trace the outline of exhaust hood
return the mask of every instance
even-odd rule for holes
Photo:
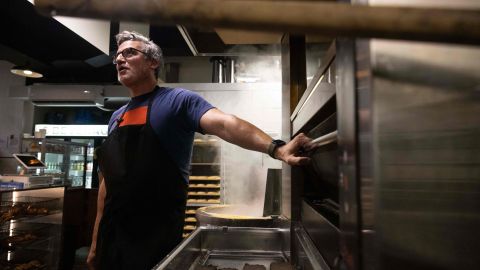
[[[102,107],[104,104],[104,87],[97,85],[30,85],[32,86],[16,87],[11,87],[9,93],[10,98],[22,99],[31,101],[35,106],[64,107]]]
[[[87,85],[35,85],[29,87],[29,98],[34,105],[39,106],[80,106],[84,107],[89,106],[103,106],[103,86]]]

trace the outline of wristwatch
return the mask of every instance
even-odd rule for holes
[[[276,159],[274,155],[275,151],[277,148],[286,144],[286,142],[281,140],[272,140],[271,144],[269,145],[267,153],[269,154],[269,156],[275,159]]]

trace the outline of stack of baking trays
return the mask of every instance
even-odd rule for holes
[[[188,198],[187,202],[190,204],[220,204],[220,187],[220,180],[221,180],[220,176],[190,176],[190,181],[188,191]]]
[[[196,135],[193,148],[191,163],[188,192],[187,204],[185,222],[183,237],[188,237],[191,232],[196,229],[197,223],[195,212],[199,207],[203,207],[211,205],[217,205],[221,203],[221,179],[221,143],[218,138],[211,136]]]
[[[46,269],[53,269],[57,257],[55,245],[58,245],[60,237],[61,229],[60,225],[44,223],[39,220],[58,211],[61,201],[57,198],[26,197],[18,197],[10,201],[2,201],[0,209],[0,269],[6,270],[15,269],[29,270]]]
[[[221,200],[221,195],[220,191],[221,189],[220,180],[221,180],[220,176],[190,176],[190,180],[189,184],[188,193],[187,205],[185,219],[185,223],[183,237],[187,237],[196,228],[197,220],[195,216],[196,209],[206,206],[211,205],[215,205],[220,204]]]

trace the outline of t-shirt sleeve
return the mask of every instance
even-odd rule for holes
[[[189,123],[196,132],[204,133],[200,126],[200,120],[203,115],[209,110],[216,107],[212,105],[202,97],[196,93],[188,90],[184,90],[182,94],[184,95],[184,106],[185,104],[184,110],[186,113]]]
[[[120,113],[121,113],[125,106],[122,106],[121,108],[113,113],[109,121],[108,126],[108,134],[110,134],[112,130],[116,127],[116,121],[119,116],[120,118]]]

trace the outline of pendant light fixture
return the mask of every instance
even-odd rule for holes
[[[34,78],[41,78],[44,76],[41,73],[34,71],[28,64],[24,66],[15,66],[11,68],[11,73],[13,73],[13,74],[25,77]]]

